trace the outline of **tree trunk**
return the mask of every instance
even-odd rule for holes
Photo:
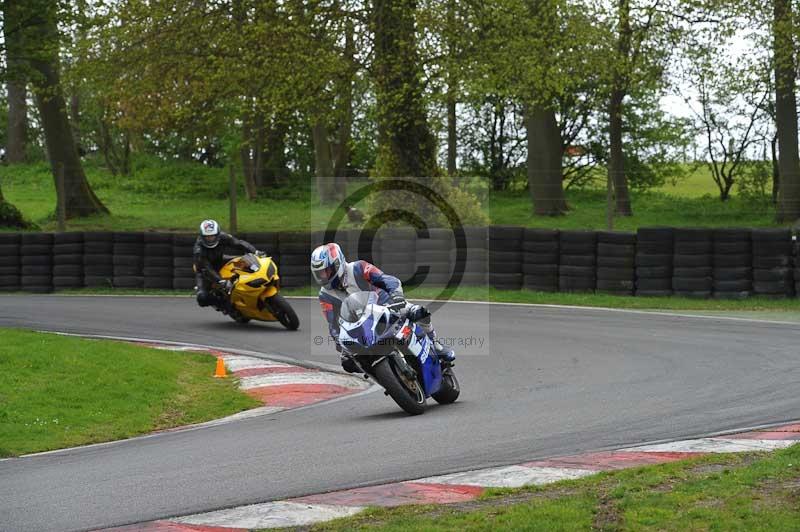
[[[437,171],[434,137],[429,128],[423,95],[422,72],[417,53],[415,20],[416,0],[374,0],[372,11],[372,23],[374,34],[374,68],[380,144],[377,167],[380,177],[410,177],[420,179],[431,178]]]
[[[20,34],[19,29],[15,27],[18,22],[14,12],[21,9],[14,1],[7,0],[5,5],[3,30],[6,44],[7,64],[7,86],[8,108],[7,139],[6,154],[8,163],[15,164],[24,162],[26,157],[28,134],[26,77],[22,60],[23,54],[20,48],[20,40],[16,38]]]
[[[615,64],[609,104],[609,140],[610,144],[609,169],[614,188],[616,214],[620,216],[631,216],[632,212],[628,188],[628,182],[625,170],[623,145],[623,101],[627,91],[628,69],[632,35],[630,23],[630,0],[619,0],[618,11],[618,24],[617,55]]]
[[[278,183],[280,179],[288,175],[288,171],[286,157],[286,137],[288,130],[288,125],[282,120],[280,116],[276,116],[272,119],[271,126],[263,128],[265,136],[261,144],[262,154],[262,168],[261,173],[263,186],[267,187],[274,186]]]
[[[12,164],[23,163],[26,158],[28,130],[27,109],[27,94],[25,83],[21,81],[10,81],[7,84],[8,102],[7,146],[6,151],[7,163]]]
[[[780,177],[777,150],[777,136],[773,136],[770,143],[771,147],[772,177],[772,204],[777,205],[780,186]]]
[[[327,204],[332,202],[336,199],[330,143],[328,137],[328,129],[322,119],[317,119],[312,128],[312,136],[314,145],[315,161],[315,172],[318,196],[321,204]]]
[[[622,132],[623,127],[622,118],[622,101],[624,94],[619,91],[613,91],[611,96],[609,114],[609,137],[610,143],[609,174],[612,180],[615,196],[615,210],[617,215],[628,216],[632,215],[627,179],[625,171]]]
[[[344,55],[348,68],[340,80],[338,92],[339,104],[338,115],[340,119],[334,151],[333,171],[334,175],[334,194],[337,200],[343,200],[346,196],[347,190],[347,171],[350,163],[351,153],[350,146],[353,115],[353,80],[356,67],[354,57],[355,53],[354,32],[353,24],[348,20],[346,35]]]
[[[51,171],[55,179],[60,164],[64,166],[65,214],[67,218],[83,217],[99,213],[109,213],[107,209],[93,192],[85,176],[77,150],[60,81],[58,54],[58,34],[56,12],[56,2],[52,0],[37,0],[36,5],[38,16],[31,25],[32,34],[30,42],[41,48],[31,52],[29,63],[36,74],[32,79],[50,161]]]
[[[447,138],[447,171],[450,176],[455,176],[457,172],[456,158],[457,142],[457,127],[456,104],[455,90],[448,86],[447,99],[447,129],[448,133]]]
[[[528,142],[527,171],[530,193],[536,215],[555,216],[565,214],[567,207],[563,190],[562,159],[562,146],[560,130],[558,126],[554,110],[546,108],[541,105],[535,105],[531,108],[526,108],[525,121]]]
[[[793,222],[800,218],[800,157],[798,153],[798,141],[797,108],[795,92],[795,64],[793,38],[792,8],[791,0],[774,0],[773,34],[776,106],[776,126],[779,152],[778,161],[780,180],[778,199],[777,220],[782,223]]]

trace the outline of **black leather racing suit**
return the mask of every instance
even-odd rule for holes
[[[194,245],[193,251],[194,265],[196,273],[197,293],[197,303],[202,307],[211,305],[224,306],[225,301],[219,301],[209,290],[212,284],[220,281],[219,269],[232,257],[224,254],[225,249],[240,248],[250,253],[256,253],[256,248],[244,240],[240,240],[229,234],[220,232],[218,245],[213,248],[207,248],[202,243],[202,237],[198,237]]]

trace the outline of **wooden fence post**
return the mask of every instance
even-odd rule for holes
[[[237,225],[237,186],[236,173],[233,164],[229,164],[229,200],[230,204],[229,225],[229,231],[232,233],[236,233],[238,228]]]

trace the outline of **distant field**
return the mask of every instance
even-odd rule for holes
[[[194,231],[201,218],[216,218],[226,226],[228,222],[227,173],[226,169],[210,168],[194,163],[160,161],[152,159],[137,160],[132,177],[114,177],[96,160],[89,159],[85,165],[88,177],[98,195],[112,212],[112,216],[101,216],[69,222],[69,230],[143,230]],[[680,226],[744,226],[761,227],[774,225],[774,209],[769,201],[746,200],[735,196],[725,203],[717,200],[718,192],[705,166],[696,169],[685,179],[648,192],[632,194],[634,217],[615,219],[615,229],[633,230],[641,226],[663,225]],[[239,231],[309,230],[323,228],[334,211],[333,207],[321,207],[315,202],[310,182],[263,191],[257,201],[246,201],[242,190],[238,209]],[[580,229],[605,228],[605,192],[601,190],[568,191],[567,197],[571,210],[566,216],[553,218],[532,216],[530,199],[526,191],[493,193],[483,206],[493,224]],[[0,167],[0,182],[5,196],[43,230],[54,230],[55,191],[48,166],[42,163],[11,167]]]

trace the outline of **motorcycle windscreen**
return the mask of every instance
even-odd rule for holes
[[[368,348],[374,345],[377,339],[374,328],[375,322],[373,315],[367,315],[355,322],[340,322],[340,338],[346,344],[354,343],[363,348]]]

